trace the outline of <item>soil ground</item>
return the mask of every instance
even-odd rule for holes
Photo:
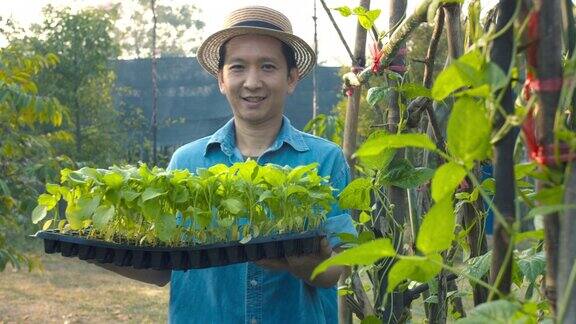
[[[137,323],[166,323],[167,317],[169,288],[150,285],[122,277],[113,273],[75,258],[66,258],[59,255],[41,255],[44,270],[29,272],[25,270],[15,271],[9,268],[0,273],[0,324],[9,323],[114,323],[118,322]]]

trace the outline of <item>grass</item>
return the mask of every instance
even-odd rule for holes
[[[66,258],[59,255],[44,255],[39,256],[44,266],[44,271],[36,270],[32,272],[25,270],[15,271],[9,267],[0,274],[0,323],[40,322],[45,323],[101,323],[106,322],[155,323],[167,321],[168,299],[169,287],[162,288],[128,279],[74,258]]]

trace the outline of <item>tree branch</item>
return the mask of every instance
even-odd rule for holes
[[[344,37],[339,27],[335,21],[333,16],[326,4],[324,0],[320,0],[321,3],[330,20],[336,31],[350,58],[354,67],[358,65],[354,56]]]
[[[406,39],[421,23],[425,21],[428,8],[432,3],[432,0],[424,0],[416,9],[412,15],[404,20],[402,22],[396,29],[390,37],[387,43],[381,48],[382,59],[379,67],[386,67],[389,62],[393,59],[402,44]],[[354,76],[355,80],[350,80],[352,77],[349,73],[343,77],[345,84],[356,84],[361,85],[367,82],[373,73],[371,67],[367,67],[358,74]]]

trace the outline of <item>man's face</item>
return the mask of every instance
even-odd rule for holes
[[[273,37],[258,35],[243,35],[232,38],[227,42],[223,68],[218,72],[218,80],[221,93],[227,97],[237,121],[252,125],[259,125],[277,119],[281,119],[286,96],[294,91],[298,78],[297,69],[293,69],[288,74],[286,60],[282,52],[281,42]]]

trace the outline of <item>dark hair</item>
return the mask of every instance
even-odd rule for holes
[[[289,76],[291,70],[297,67],[294,50],[291,46],[287,44],[280,40],[281,44],[281,50],[286,61],[288,73]],[[224,62],[226,54],[226,47],[229,40],[225,41],[219,49],[218,70],[223,70]]]

